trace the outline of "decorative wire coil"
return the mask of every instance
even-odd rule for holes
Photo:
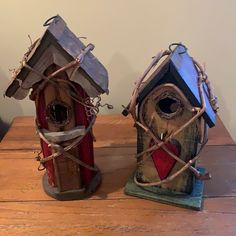
[[[25,54],[21,62],[20,68],[16,70],[12,70],[14,79],[17,79],[17,76],[20,70],[24,67],[41,77],[43,81],[37,88],[32,91],[32,97],[36,97],[36,103],[40,102],[39,101],[39,94],[45,87],[49,83],[50,83],[60,89],[57,82],[65,83],[69,85],[69,89],[63,87],[63,90],[65,90],[68,96],[76,102],[84,106],[89,123],[84,135],[78,137],[71,141],[71,143],[65,147],[63,147],[59,144],[50,142],[45,136],[43,132],[40,128],[39,124],[36,119],[36,130],[40,137],[44,142],[48,144],[48,147],[52,148],[56,151],[53,154],[47,157],[41,157],[40,155],[42,151],[37,154],[36,160],[40,162],[38,170],[42,170],[45,169],[45,163],[48,161],[58,157],[63,154],[66,157],[72,160],[78,164],[92,171],[98,171],[97,167],[90,166],[80,160],[67,152],[71,149],[75,147],[80,143],[87,133],[92,132],[92,126],[95,124],[96,116],[99,112],[99,108],[102,107],[107,106],[108,109],[113,109],[113,106],[107,104],[101,104],[101,97],[98,95],[97,97],[93,98],[82,99],[76,92],[76,88],[70,80],[66,80],[55,78],[59,74],[71,68],[74,68],[73,74],[78,70],[85,54],[90,50],[91,50],[95,47],[90,43],[81,54],[73,61],[61,68],[47,76],[42,74],[27,64],[27,59],[30,53],[35,46],[38,40],[30,46],[28,50]],[[22,81],[21,80],[20,87],[24,89]]]
[[[191,124],[196,120],[202,116],[205,111],[206,107],[205,99],[203,95],[203,83],[205,83],[208,91],[209,99],[211,106],[216,113],[218,109],[217,103],[217,99],[213,94],[211,86],[206,73],[204,69],[197,61],[193,59],[193,62],[198,74],[198,88],[200,96],[202,107],[191,107],[191,112],[196,113],[191,119],[178,129],[176,130],[168,137],[163,141],[156,136],[148,125],[147,126],[141,116],[139,122],[136,115],[136,104],[137,98],[141,90],[145,83],[144,80],[151,69],[164,57],[170,55],[173,51],[171,46],[182,46],[183,50],[180,54],[186,53],[187,49],[184,45],[175,43],[169,46],[169,50],[161,51],[156,55],[151,63],[140,78],[135,83],[135,87],[133,91],[131,99],[127,109],[130,114],[132,115],[135,125],[139,126],[142,129],[154,140],[154,144],[150,147],[143,151],[137,154],[137,159],[141,161],[138,162],[138,165],[146,161],[149,156],[145,158],[142,156],[146,153],[152,152],[157,149],[161,148],[177,161],[182,164],[182,168],[170,176],[162,180],[155,182],[149,183],[145,183],[139,182],[135,173],[134,177],[134,181],[137,185],[142,186],[159,186],[165,183],[170,182],[186,170],[189,169],[197,178],[205,180],[211,178],[210,173],[201,174],[196,168],[192,166],[196,161],[199,157],[199,153],[207,142],[206,127],[204,125],[204,134],[200,141],[201,147],[199,151],[196,156],[186,163],[181,159],[165,147],[165,144]],[[169,84],[167,85],[172,86],[185,102],[187,99],[183,93],[175,85]],[[140,160],[140,157],[143,157],[143,159]]]

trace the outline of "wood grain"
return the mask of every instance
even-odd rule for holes
[[[39,172],[37,169],[38,163],[34,159],[35,154],[32,152],[23,152],[15,153],[9,157],[9,153],[0,153],[0,165],[2,169],[0,176],[0,201],[14,201],[37,200],[47,200],[51,199],[44,192],[42,186],[42,178],[44,171]],[[114,149],[114,154],[109,156],[105,153],[101,153],[102,155],[96,157],[95,161],[101,170],[103,177],[103,181],[101,186],[98,190],[92,197],[92,199],[109,199],[124,198],[126,197],[123,192],[123,188],[126,182],[133,170],[135,165],[135,159],[130,155],[120,155]]]
[[[127,146],[136,146],[136,130],[133,126],[133,120],[129,117],[124,117],[120,115],[99,115],[96,121],[94,128],[94,133],[97,140],[94,144],[96,148],[97,147],[102,147]],[[0,151],[3,150],[36,150],[40,149],[39,139],[35,132],[34,123],[34,118],[31,116],[22,116],[14,118],[12,125],[0,144]],[[209,130],[209,140],[207,145],[235,145],[235,143],[219,118],[217,118],[217,125]]]
[[[36,171],[38,164],[34,159],[35,154],[29,150],[24,152],[15,152],[11,154],[8,152],[2,152],[0,155],[0,165],[2,168],[0,174],[0,201],[46,200],[50,199],[43,191],[41,183],[43,172]],[[135,168],[136,162],[134,156],[135,148],[95,148],[95,161],[101,170],[103,177],[103,181],[101,186],[91,199],[123,199],[128,197],[123,194],[123,189],[125,184]],[[212,197],[236,197],[236,176],[235,174],[236,164],[235,160],[236,146],[232,146],[228,147],[224,146],[208,146],[202,153],[199,165],[205,167],[213,176],[211,180],[205,182],[205,196]]]
[[[1,146],[0,155],[0,235],[164,235],[187,236],[207,235],[232,236],[236,235],[236,180],[235,174],[236,164],[235,160],[236,146],[229,142],[230,138],[223,129],[215,133],[223,134],[220,139],[213,137],[214,144],[206,147],[201,154],[199,165],[204,166],[211,172],[213,178],[205,183],[204,211],[198,212],[124,195],[123,190],[125,184],[135,166],[135,161],[136,146],[130,140],[136,135],[129,128],[131,123],[129,119],[123,118],[119,121],[116,115],[98,119],[97,136],[104,138],[101,146],[95,148],[95,161],[101,169],[103,176],[103,182],[97,192],[91,197],[85,200],[65,202],[57,201],[47,196],[43,191],[41,184],[43,172],[37,172],[38,163],[34,159],[35,154],[30,144],[36,143],[36,138],[31,143],[33,128],[33,117],[17,117]],[[103,131],[108,129],[106,123],[110,124],[109,128],[113,129],[112,133]],[[124,134],[127,141],[118,143]],[[120,138],[113,139],[115,135]],[[223,143],[228,145],[219,145],[219,143]]]
[[[111,200],[107,201],[97,200],[88,200],[65,202],[52,201],[0,203],[0,234],[3,235],[162,235],[193,236],[206,235],[233,236],[236,230],[235,223],[235,218],[236,208],[233,199],[219,198],[221,199],[207,199],[205,202],[205,210],[201,212],[196,212],[168,206],[154,202],[139,199]]]
[[[205,191],[204,195],[209,197],[226,196],[236,196],[236,161],[235,156],[236,150],[236,146],[207,146],[202,152],[199,161],[198,165],[206,168],[206,170],[210,172],[212,176],[212,180],[205,181]]]
[[[156,87],[148,94],[140,104],[138,112],[141,124],[142,122],[146,127],[150,127],[151,131],[160,143],[161,136],[168,137],[172,135],[173,137],[172,142],[175,141],[175,145],[170,142],[166,144],[170,146],[167,149],[171,150],[170,147],[176,150],[175,155],[177,155],[184,163],[189,161],[195,154],[199,137],[198,124],[196,120],[188,125],[188,126],[175,136],[173,134],[187,123],[194,116],[192,111],[186,107],[191,107],[188,102],[183,103],[182,99],[178,92],[173,88],[165,84]],[[147,159],[140,164],[137,170],[137,174],[142,182],[156,183],[166,178],[170,178],[183,168],[183,164],[175,160],[165,152],[162,155],[160,150],[157,150],[151,153],[145,153],[140,157],[140,161]],[[186,170],[171,181],[160,185],[164,189],[170,189],[170,190],[187,194],[191,193],[193,186],[193,174],[190,170]],[[149,148],[153,138],[150,134],[139,128],[139,140],[137,145],[141,153]],[[168,107],[168,99],[173,102],[171,111],[171,106]],[[164,105],[160,104],[164,101]],[[168,110],[166,114],[165,108]]]

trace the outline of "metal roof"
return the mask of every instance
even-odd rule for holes
[[[137,104],[142,102],[143,99],[157,86],[164,83],[172,83],[179,87],[184,94],[192,105],[197,107],[201,107],[201,101],[198,86],[198,74],[192,59],[187,52],[182,53],[183,49],[180,45],[174,49],[174,50],[149,77],[142,88],[137,99]],[[210,103],[208,98],[208,94],[206,89],[203,90],[206,106],[206,110],[203,116],[206,121],[210,127],[214,126],[216,121],[216,115]]]
[[[75,60],[82,51],[86,47],[81,41],[67,26],[63,19],[58,15],[51,19],[51,22],[46,24],[48,26],[44,34],[40,40],[35,44],[33,49],[29,54],[26,60],[27,64],[33,67],[37,64],[40,58],[50,45],[55,45],[59,51],[68,62]],[[85,78],[83,79],[88,81],[74,80],[78,83],[85,89],[89,96],[96,96],[102,93],[108,93],[108,74],[105,68],[91,52],[88,52],[84,57],[80,66],[80,71],[84,72]],[[15,95],[15,98],[19,99],[23,99],[29,93],[25,90],[29,89],[34,83],[39,81],[27,81],[27,78],[30,72],[26,67],[22,66],[18,71],[13,81],[10,85],[6,91],[6,96],[10,97]],[[28,86],[24,86],[25,83]]]

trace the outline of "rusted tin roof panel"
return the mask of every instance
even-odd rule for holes
[[[56,46],[58,49],[68,62],[75,60],[86,47],[75,34],[72,33],[64,21],[60,16],[56,16],[49,25],[46,30],[42,38],[32,47],[30,52],[26,59],[27,64],[33,67],[37,64],[46,50],[52,45]],[[79,84],[84,88],[88,95],[93,97],[98,95],[102,93],[108,92],[108,74],[106,69],[92,53],[88,52],[83,58],[82,62],[80,65],[80,71],[83,71],[85,76],[83,77],[84,81],[77,79],[72,80]],[[26,90],[31,89],[27,85],[27,88],[22,85],[26,84],[29,85],[34,84],[34,81],[28,81],[26,79],[32,79],[32,76],[28,78],[30,71],[24,66],[19,68],[12,83],[10,85],[6,91],[5,95],[9,97],[13,96],[17,99],[23,99],[27,94]],[[39,82],[37,78],[35,82]]]

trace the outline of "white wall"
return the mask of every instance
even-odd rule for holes
[[[11,1],[0,0],[0,6],[1,11],[0,18],[1,33],[0,54],[1,59],[0,66],[0,95],[3,93],[10,80],[9,68],[18,67],[20,61],[29,44],[27,35],[30,34],[32,39],[40,37],[45,29],[41,26],[46,19],[54,15],[59,14],[64,18],[71,30],[79,36],[87,36],[85,43],[93,42],[96,46],[94,53],[109,71],[110,79],[110,96],[104,96],[104,100],[112,103],[115,107],[112,113],[120,113],[122,104],[127,104],[133,87],[133,82],[144,70],[152,58],[159,50],[167,48],[171,42],[183,42],[189,49],[190,54],[200,61],[206,63],[208,74],[219,100],[220,109],[219,114],[232,136],[236,139],[236,125],[234,121],[236,117],[235,103],[236,99],[235,65],[236,45],[236,0],[180,0],[176,1],[160,0],[112,0],[87,1],[77,0],[47,0],[35,1],[31,0]],[[34,104],[29,100],[18,101],[0,96],[0,116],[4,122],[9,123],[15,115],[34,115]],[[103,114],[111,111],[103,110]]]

